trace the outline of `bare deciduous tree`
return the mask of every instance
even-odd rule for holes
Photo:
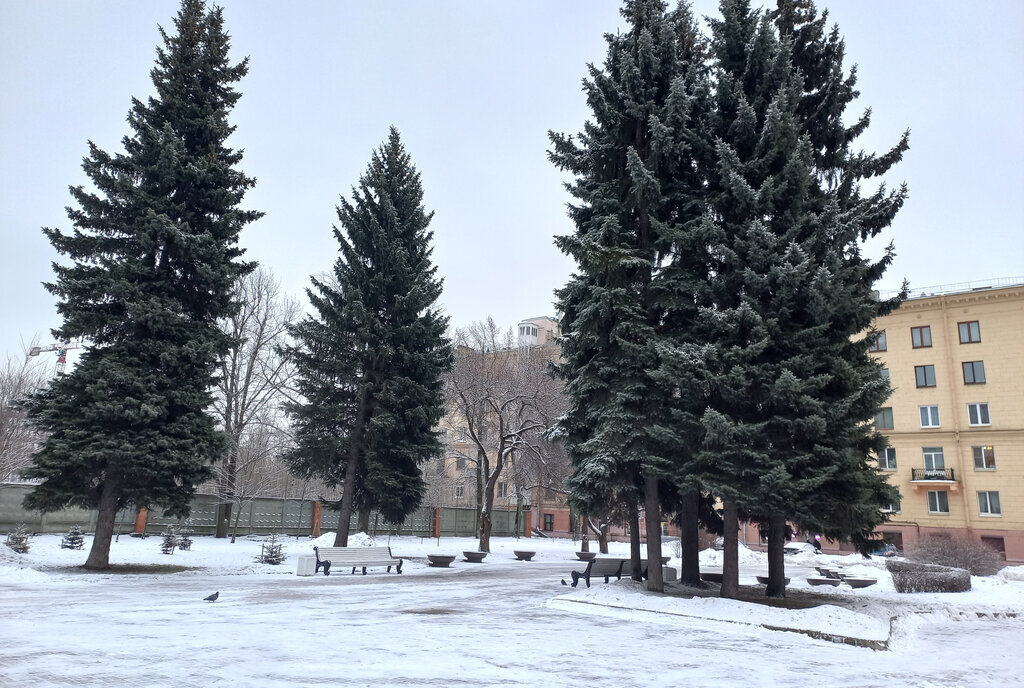
[[[29,394],[40,389],[46,385],[49,377],[49,371],[35,359],[24,358],[16,359],[8,356],[0,371],[0,481],[9,481],[17,478],[23,470],[31,464],[31,458],[41,437],[39,432],[26,423],[26,413],[19,405],[19,401]]]
[[[543,465],[549,453],[541,435],[565,409],[561,383],[548,373],[548,357],[554,350],[550,348],[515,347],[512,331],[502,332],[491,318],[456,332],[455,364],[446,381],[446,400],[451,419],[465,425],[472,450],[457,455],[477,466],[480,498],[479,545],[480,551],[489,551],[496,486],[503,471],[511,464],[522,467]]]
[[[229,353],[222,361],[219,388],[214,409],[230,439],[230,448],[217,470],[219,505],[216,537],[227,537],[233,504],[237,503],[239,484],[238,474],[241,448],[247,432],[254,437],[261,436],[252,429],[265,423],[280,429],[283,418],[278,409],[292,374],[290,362],[280,351],[287,335],[286,326],[297,318],[300,312],[299,302],[282,293],[280,284],[270,271],[260,267],[237,283],[235,297],[242,304],[237,314],[222,323],[222,328],[235,342]]]

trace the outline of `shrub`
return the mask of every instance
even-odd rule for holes
[[[172,555],[178,544],[178,534],[175,526],[171,526],[162,533],[161,551],[165,554]]]
[[[885,563],[887,570],[891,573],[895,589],[901,593],[928,592],[963,592],[971,589],[970,573],[964,569],[910,561],[889,560]]]
[[[965,569],[972,575],[985,576],[994,574],[1004,567],[1005,563],[1000,555],[990,547],[980,542],[959,538],[935,536],[921,538],[914,547],[907,552],[907,558],[913,561],[930,564]]]

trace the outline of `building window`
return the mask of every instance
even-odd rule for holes
[[[920,327],[911,327],[913,348],[926,348],[932,346],[930,326],[924,326]]]
[[[935,427],[940,427],[938,405],[933,405],[931,406],[919,406],[921,425],[922,428]]]
[[[883,407],[877,412],[875,420],[875,425],[877,430],[894,429],[893,416],[893,412],[891,407]]]
[[[936,514],[949,514],[948,494],[944,491],[928,491],[927,495],[928,499],[928,507],[929,513]]]
[[[456,498],[460,498],[464,497],[464,486],[462,485],[456,485],[455,488],[455,496]]]
[[[979,321],[958,322],[960,344],[981,342],[980,333],[980,328]]]
[[[895,502],[888,504],[882,506],[880,510],[887,513],[897,513],[901,511],[901,500],[896,500]]]
[[[870,352],[883,352],[887,350],[886,343],[886,338],[885,329],[876,334],[873,340],[869,343],[868,350]]]
[[[886,447],[879,456],[879,467],[883,470],[893,471],[897,469],[896,455],[896,451],[894,447]]]
[[[984,384],[986,380],[983,361],[962,362],[964,381],[965,384]]]
[[[1001,515],[1001,509],[998,491],[978,491],[979,514],[988,516],[997,516]]]
[[[968,405],[969,421],[969,425],[974,426],[986,426],[990,425],[990,421],[989,408],[987,403],[972,403]]]
[[[936,385],[935,370],[934,365],[924,365],[922,366],[915,366],[916,385],[918,388],[927,387],[935,387]]]
[[[461,457],[456,459],[456,469],[461,470],[465,469],[467,462],[468,461],[464,458]]]
[[[543,530],[548,531],[554,531],[554,515],[546,512],[543,516]]]
[[[995,470],[996,466],[993,446],[973,446],[972,449],[975,470]]]
[[[497,487],[498,498],[499,497],[503,498],[508,496],[507,486],[507,482],[498,482]]]
[[[883,379],[887,381],[890,381],[890,373],[888,368],[883,368],[880,370],[880,374]]]
[[[945,478],[944,454],[942,447],[924,447],[923,452],[926,476],[938,478]]]
[[[465,442],[469,441],[470,437],[468,429],[465,427],[460,427],[458,434],[458,441]]]

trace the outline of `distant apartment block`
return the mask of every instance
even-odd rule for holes
[[[914,292],[896,311],[874,323],[880,334],[871,351],[883,363],[894,392],[876,418],[876,426],[889,438],[890,446],[878,458],[878,465],[900,492],[900,499],[887,507],[892,521],[877,529],[900,548],[912,546],[919,538],[930,535],[952,535],[984,542],[1003,553],[1009,562],[1024,562],[1024,278],[981,287],[941,288]]]

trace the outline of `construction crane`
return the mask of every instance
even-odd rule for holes
[[[80,348],[83,346],[80,340],[73,342],[69,342],[57,343],[46,346],[35,346],[30,349],[27,356],[34,357],[46,352],[57,352],[56,374],[60,374],[64,373],[66,367],[68,350]]]

